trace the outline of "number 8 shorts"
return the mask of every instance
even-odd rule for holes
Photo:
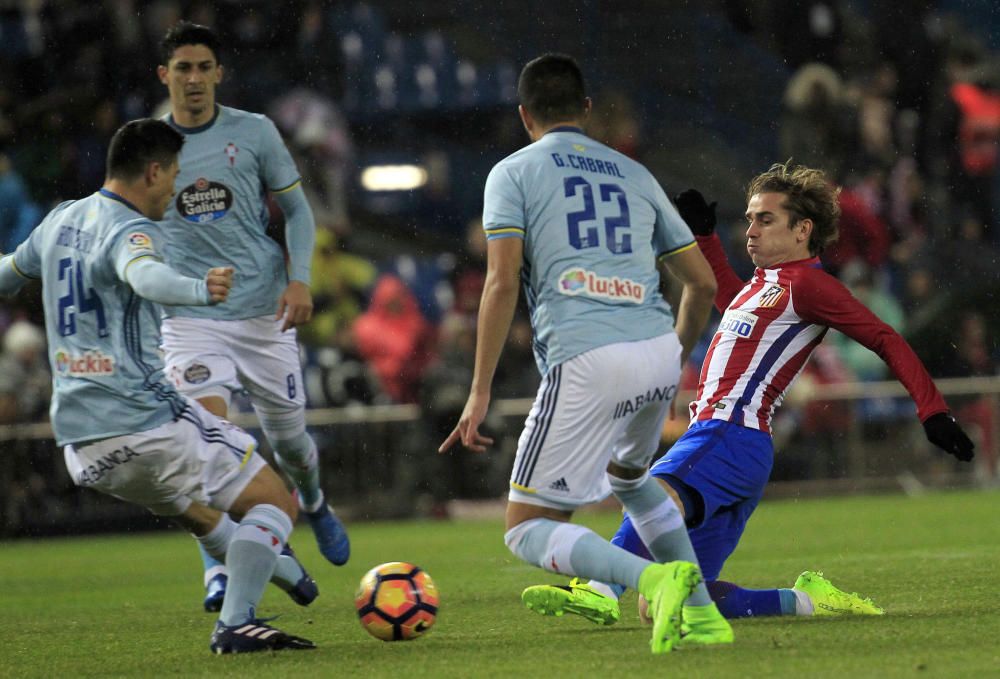
[[[196,399],[211,396],[221,397],[229,404],[233,393],[246,389],[254,405],[269,410],[284,410],[305,407],[305,395],[302,386],[301,368],[295,330],[280,331],[282,321],[269,316],[238,320],[174,317],[164,319],[161,327],[166,376],[184,395]]]
[[[551,368],[543,379],[519,440],[510,483],[509,500],[565,510],[602,500],[612,492],[605,473],[609,460],[629,468],[645,470],[659,447],[663,424],[677,390],[680,372],[681,347],[675,333],[644,340],[612,344],[588,351]]]

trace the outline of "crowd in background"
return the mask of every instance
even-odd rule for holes
[[[476,212],[458,193],[480,194],[489,165],[524,143],[506,86],[510,68],[496,67],[496,95],[444,103],[443,54],[471,45],[477,27],[453,15],[441,17],[443,27],[419,35],[430,70],[416,70],[414,95],[423,109],[414,113],[396,98],[374,112],[359,98],[363,43],[375,32],[350,26],[378,26],[389,60],[405,60],[407,42],[399,3],[257,2],[188,3],[180,0],[79,2],[24,0],[0,3],[0,251],[11,252],[55,203],[84,195],[102,185],[107,141],[121,122],[154,113],[166,95],[155,76],[158,39],[181,17],[215,26],[230,45],[222,60],[229,73],[219,92],[220,102],[270,114],[298,161],[319,228],[313,268],[314,320],[301,331],[311,407],[396,403],[426,404],[432,437],[442,437],[461,409],[473,365],[477,309],[485,273],[485,241]],[[759,99],[780,100],[780,116],[754,131],[756,148],[770,149],[771,156],[732,159],[756,172],[785,159],[824,169],[841,188],[841,239],[822,259],[877,315],[908,338],[935,378],[997,375],[999,318],[997,265],[1000,240],[1000,64],[987,29],[981,38],[974,30],[984,18],[956,3],[921,1],[886,3],[833,0],[722,2],[683,8],[736,42],[748,41],[779,65],[780,92],[748,80],[725,121],[751,120]],[[627,86],[643,76],[641,65],[619,83],[581,55],[585,72],[597,72],[591,134],[682,185],[666,185],[673,194],[693,184],[719,203],[723,233],[738,271],[750,273],[742,250],[744,197],[738,188],[707,176],[706,151],[693,149],[664,163],[663,128],[700,123],[669,107],[676,119],[648,119],[647,91]],[[474,120],[482,163],[458,181],[448,178],[449,152],[414,151],[428,162],[431,181],[407,207],[380,213],[356,186],[359,159],[369,149],[411,143],[418,123],[436,131],[462,128],[458,119]],[[38,289],[29,289],[17,299],[0,302],[0,424],[44,419],[49,391]],[[884,363],[844,337],[831,336],[796,387],[802,392],[830,382],[877,381],[888,377]],[[531,355],[531,328],[522,309],[511,334],[501,374],[495,398],[533,396],[539,379]],[[831,409],[813,412],[805,405],[787,409],[797,435],[821,436],[841,425]],[[959,416],[990,448],[995,422],[982,397],[954,401]],[[909,402],[871,400],[865,415],[874,420],[899,418]],[[376,99],[400,83],[381,67],[373,69]],[[471,61],[456,60],[456,83],[468,82]],[[689,387],[705,347],[687,369]],[[689,92],[695,111],[706,110],[697,92]],[[591,16],[603,17],[599,3],[585,2]],[[720,58],[699,74],[708,83]],[[280,239],[281,215],[274,211],[274,235]],[[669,65],[646,65],[669,78]]]

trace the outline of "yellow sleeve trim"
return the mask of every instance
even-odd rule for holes
[[[10,262],[12,267],[16,274],[28,280],[37,280],[23,272],[18,268],[14,259],[13,254],[10,258]]]
[[[159,260],[151,254],[144,254],[132,259],[127,263],[123,273],[127,278],[127,272],[129,268],[133,263],[142,259],[147,258],[153,257],[155,259]]]
[[[510,486],[514,489],[524,493],[535,494],[537,491],[534,489],[512,482],[510,482]]]
[[[499,227],[488,229],[486,231],[487,238],[502,236],[512,236],[510,235],[520,236],[524,234],[525,230],[520,227],[509,226],[505,227]]]
[[[292,190],[300,185],[301,185],[301,179],[298,179],[290,185],[284,188],[271,190],[272,194],[279,194],[287,192]]]
[[[680,247],[676,249],[663,253],[658,257],[658,261],[663,259],[691,249],[697,247],[697,241],[693,241],[686,245]]]

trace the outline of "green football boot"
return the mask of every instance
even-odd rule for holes
[[[676,561],[663,564],[654,564],[647,567],[642,573],[639,583],[639,592],[649,603],[649,609],[653,622],[653,629],[650,642],[651,650],[654,654],[669,653],[681,637],[682,605],[702,579],[700,569],[693,563],[682,561]]]
[[[846,593],[836,588],[821,572],[804,571],[795,582],[793,588],[807,594],[810,598],[814,606],[814,615],[821,616],[866,615],[884,615],[885,611],[874,603],[870,598],[863,597],[856,593]]]
[[[682,613],[681,637],[678,647],[702,646],[733,643],[734,635],[731,625],[721,614],[716,605],[712,603],[704,606],[683,606]]]
[[[581,616],[597,624],[612,625],[620,619],[619,602],[615,599],[602,594],[577,578],[573,578],[568,585],[537,585],[526,588],[521,595],[523,603],[531,610],[543,615],[560,616],[569,613]]]

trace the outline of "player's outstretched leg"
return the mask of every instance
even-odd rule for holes
[[[537,585],[526,588],[522,593],[521,598],[526,607],[542,615],[561,616],[567,613],[578,615],[598,624],[609,625],[616,623],[620,617],[619,603],[616,599],[603,595],[578,578],[573,578],[568,585]]]
[[[805,571],[795,581],[793,588],[808,595],[814,607],[813,614],[819,616],[856,615],[882,615],[886,612],[871,600],[856,593],[846,593],[835,587],[821,572]]]
[[[670,652],[681,636],[682,606],[702,579],[699,568],[693,563],[681,561],[676,561],[663,564],[652,564],[645,569],[640,577],[638,591],[647,599],[653,622],[653,630],[650,643],[652,652],[658,654]]]
[[[312,641],[290,635],[270,626],[256,617],[256,608],[267,582],[274,574],[277,562],[285,550],[292,525],[289,515],[276,505],[262,503],[252,506],[234,532],[226,554],[226,563],[230,578],[228,590],[216,625],[210,640],[210,650],[217,654],[253,652],[267,650],[298,650],[314,648]],[[280,483],[276,475],[265,467],[264,483]],[[265,477],[271,474],[272,480]]]

